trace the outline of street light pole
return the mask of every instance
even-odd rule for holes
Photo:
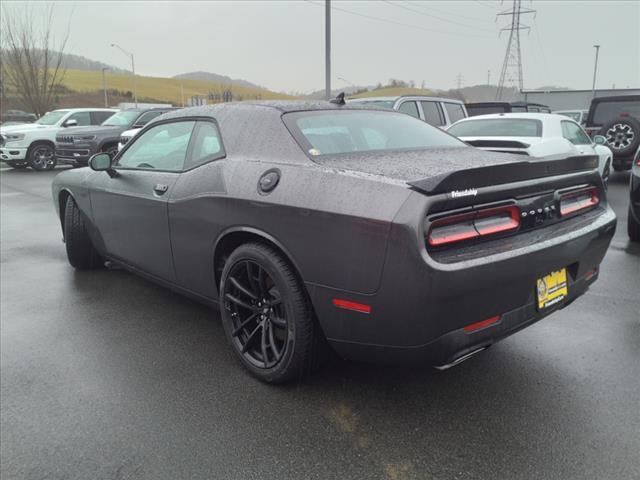
[[[136,107],[138,106],[136,86],[135,64],[134,63],[134,55],[116,44],[111,44],[111,46],[116,48],[123,52],[125,55],[129,56],[131,60],[131,64],[133,80],[133,92],[135,105]]]
[[[592,46],[596,49],[595,58],[594,71],[592,89],[592,96],[595,97],[595,93],[596,77],[597,72],[598,60],[600,45],[594,45]]]
[[[331,97],[331,7],[330,0],[325,0],[325,96],[328,101]]]
[[[107,67],[103,67],[102,70],[102,78],[104,97],[104,105],[106,109],[108,106],[107,88],[106,83],[106,79],[105,72],[110,69]]]

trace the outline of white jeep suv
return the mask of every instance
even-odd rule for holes
[[[52,169],[56,166],[55,149],[55,138],[57,133],[64,128],[79,126],[99,125],[119,110],[115,109],[92,108],[81,108],[77,109],[62,109],[49,112],[33,123],[8,126],[4,127],[0,126],[0,160],[14,168],[21,169],[29,166],[33,169],[39,171]]]

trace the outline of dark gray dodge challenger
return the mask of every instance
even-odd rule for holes
[[[387,363],[419,363],[448,368],[572,302],[594,282],[616,226],[616,217],[608,205],[595,158],[570,158],[558,161],[521,161],[516,157],[473,149],[438,129],[402,113],[326,102],[255,102],[191,108],[165,114],[146,126],[113,160],[103,153],[92,157],[89,168],[66,171],[54,178],[53,192],[71,265],[79,270],[98,267],[109,261],[207,304],[219,305],[226,335],[242,363],[259,379],[276,383],[298,378],[309,370],[327,343],[344,358]]]

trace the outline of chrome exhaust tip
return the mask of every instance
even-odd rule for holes
[[[487,349],[489,346],[485,346],[479,348],[459,357],[452,362],[448,364],[433,367],[436,369],[442,371],[446,370],[459,364],[481,352]]]

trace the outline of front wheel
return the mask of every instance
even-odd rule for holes
[[[27,155],[29,165],[33,170],[40,171],[52,170],[56,165],[57,163],[53,146],[46,144],[39,144],[30,148]]]
[[[640,242],[640,222],[634,217],[631,206],[629,206],[628,215],[627,227],[629,238],[633,241]]]
[[[84,270],[96,268],[102,265],[102,260],[93,245],[87,231],[85,223],[80,210],[72,197],[69,196],[66,202],[64,214],[64,233],[67,255],[69,263],[75,268],[80,270]]]
[[[239,246],[228,258],[223,269],[220,288],[221,315],[226,335],[237,355],[247,369],[257,378],[268,383],[281,383],[304,376],[312,363],[314,328],[313,314],[302,285],[289,264],[273,249],[257,242]]]

